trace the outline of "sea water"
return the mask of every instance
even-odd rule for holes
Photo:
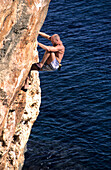
[[[51,0],[47,17],[41,31],[45,32],[50,35],[57,33],[59,34],[63,43],[66,48],[61,71],[51,72],[41,72],[40,76],[42,95],[42,102],[39,116],[33,127],[27,146],[26,158],[24,168],[22,169],[41,170],[95,170],[111,170],[111,100],[111,0],[91,0],[93,1],[85,0],[60,0],[62,1]],[[39,36],[39,41],[47,45],[51,45],[49,41]],[[44,50],[38,48],[41,61],[44,51]]]

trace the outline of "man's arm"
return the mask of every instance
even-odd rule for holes
[[[48,46],[47,46],[43,44],[38,42],[38,44],[42,49],[53,52],[57,52],[57,51],[61,50],[61,48],[57,46],[58,47]]]
[[[41,32],[39,32],[39,36],[40,35],[45,38],[49,40],[51,40],[51,36],[48,35],[48,34]]]

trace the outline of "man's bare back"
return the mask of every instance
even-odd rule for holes
[[[65,49],[63,45],[59,45],[60,48],[61,46],[61,50],[57,52],[55,52],[56,59],[57,59],[60,64],[64,55]]]

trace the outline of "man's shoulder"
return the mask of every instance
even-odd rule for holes
[[[65,51],[65,47],[62,43],[62,45],[60,45],[61,50]]]
[[[65,48],[63,44],[59,44],[61,45],[57,45],[57,47],[62,49]]]

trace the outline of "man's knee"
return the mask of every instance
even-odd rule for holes
[[[51,54],[51,52],[47,50],[44,52],[47,54]]]
[[[51,57],[55,58],[55,54],[56,53],[52,52],[50,53]]]

